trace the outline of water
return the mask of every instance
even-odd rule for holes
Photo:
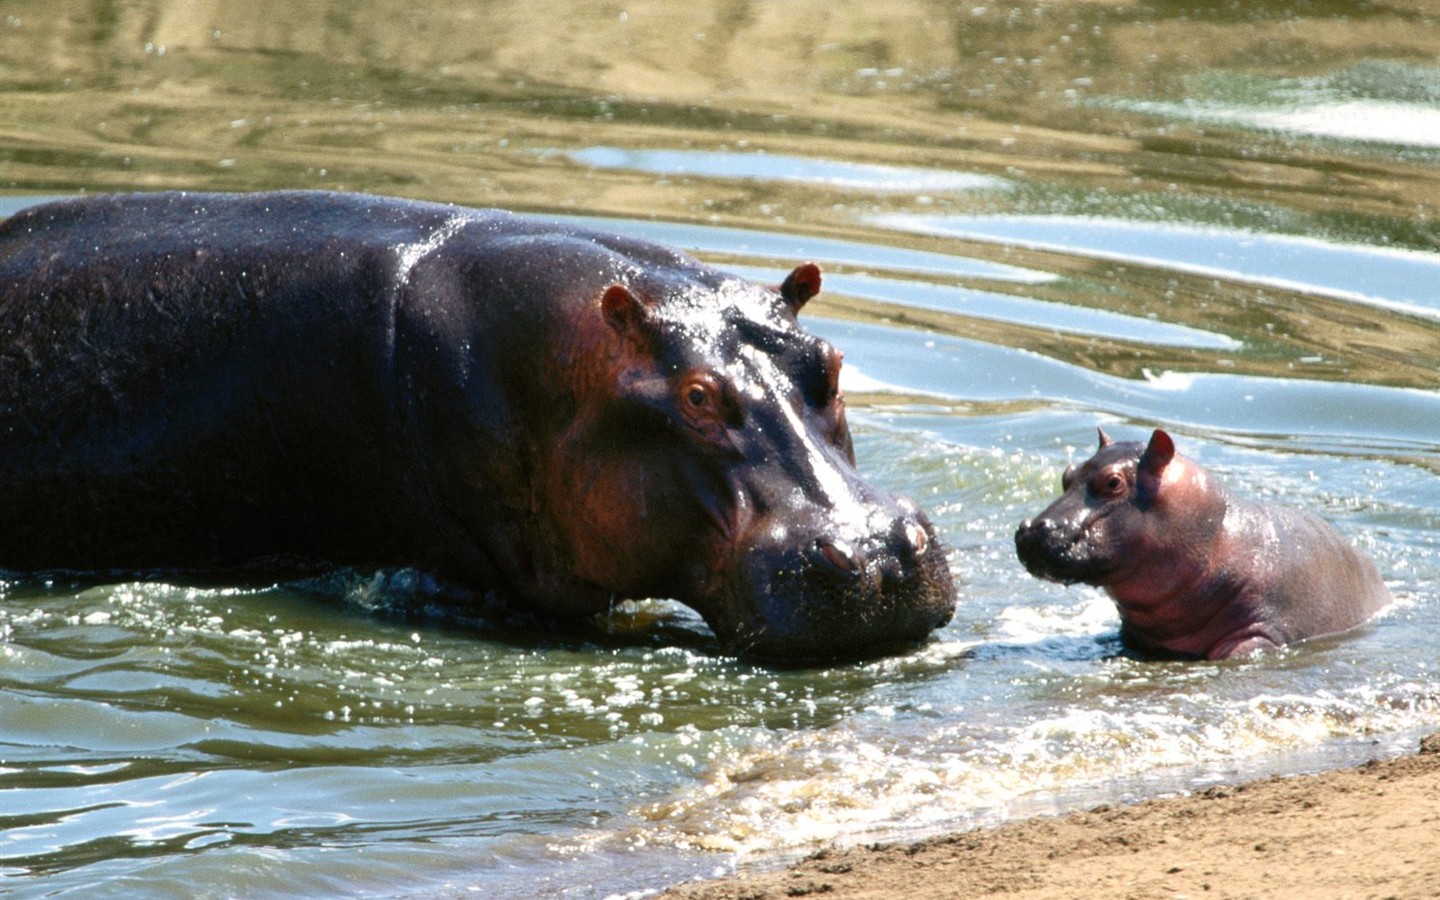
[[[777,281],[801,258],[820,261],[827,284],[804,318],[846,352],[845,386],[862,470],[925,504],[948,543],[962,598],[954,622],[905,656],[815,670],[774,670],[721,656],[698,616],[662,600],[628,605],[573,635],[407,620],[388,613],[415,585],[413,573],[353,573],[260,591],[140,584],[92,587],[14,582],[0,586],[0,891],[27,896],[434,895],[601,898],[787,858],[825,844],[901,838],[1399,753],[1440,724],[1439,581],[1440,173],[1433,131],[1438,25],[1423,2],[1315,11],[1308,5],[1135,4],[890,4],[787,18],[771,5],[545,6],[537,29],[533,4],[371,3],[341,15],[316,0],[239,7],[171,0],[116,6],[13,0],[0,6],[0,215],[47,196],[109,189],[317,187],[366,190],[568,217],[675,245],[761,280]],[[1034,581],[1013,558],[1012,529],[1053,497],[1061,468],[1092,450],[1096,424],[1125,439],[1159,426],[1244,493],[1315,509],[1373,554],[1398,603],[1361,631],[1255,660],[1149,663],[1118,657],[1117,618],[1101,594]]]

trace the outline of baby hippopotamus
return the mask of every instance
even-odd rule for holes
[[[1116,603],[1122,620],[1121,638],[1129,647],[1148,654],[1219,659],[1271,649],[1309,638],[1341,633],[1366,621],[1393,600],[1374,564],[1326,523],[1307,512],[1236,498],[1213,474],[1176,451],[1172,437],[1157,428],[1148,442],[1114,442],[1101,430],[1099,451],[1080,467],[1068,466],[1062,477],[1063,495],[1036,518],[1022,522],[1015,535],[1018,557],[1034,576],[1067,584],[1082,582],[1104,588]]]

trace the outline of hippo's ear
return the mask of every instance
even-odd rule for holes
[[[779,292],[793,313],[797,315],[806,302],[820,292],[822,279],[819,267],[815,263],[807,262],[796,267],[785,279],[779,288]]]
[[[620,336],[637,339],[649,332],[646,309],[638,298],[624,285],[616,283],[606,289],[600,300],[601,313],[606,321]]]
[[[1097,431],[1099,438],[1099,448],[1102,449],[1113,443],[1113,441],[1107,433],[1101,428],[1097,427]]]
[[[1139,461],[1138,468],[1140,472],[1158,476],[1172,460],[1176,451],[1173,441],[1167,433],[1160,429],[1155,429],[1148,444]]]

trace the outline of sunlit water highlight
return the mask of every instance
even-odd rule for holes
[[[1310,238],[1179,224],[1061,216],[924,216],[897,214],[876,217],[876,224],[902,231],[997,242],[1149,265],[1199,275],[1272,286],[1372,304],[1397,311],[1440,317],[1440,254],[1334,242]]]
[[[785,181],[850,190],[923,193],[1007,189],[1013,185],[1007,180],[990,175],[816,159],[760,152],[625,149],[613,147],[592,147],[563,154],[573,161],[593,168],[634,170],[664,175],[683,175],[763,181]]]
[[[1166,117],[1284,132],[1314,137],[1428,148],[1440,148],[1440,112],[1433,105],[1379,100],[1302,100],[1288,107],[1272,109],[1204,102],[1180,103],[1143,102],[1124,104],[1129,108]]]

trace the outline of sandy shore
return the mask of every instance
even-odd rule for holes
[[[983,896],[1025,898],[1229,898],[1252,897],[1319,898],[1440,898],[1440,735],[1424,739],[1417,755],[1314,775],[1271,779],[1119,808],[1102,807],[1061,817],[1030,820],[999,828],[942,836],[911,845],[890,845],[820,852],[783,871],[673,887],[664,897],[691,900],[766,900],[813,895],[840,898],[963,898]]]

